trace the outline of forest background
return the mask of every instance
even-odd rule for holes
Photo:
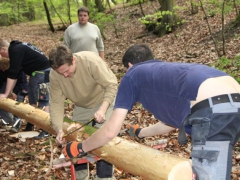
[[[77,8],[83,5],[89,7],[91,13],[89,21],[98,25],[104,38],[105,50],[105,58],[110,67],[116,75],[119,81],[124,74],[124,70],[121,64],[122,57],[126,49],[131,45],[143,43],[148,44],[153,51],[156,59],[159,59],[170,62],[189,62],[205,64],[225,71],[230,74],[240,83],[240,28],[239,30],[240,17],[239,12],[240,4],[240,0],[190,0],[186,1],[182,0],[132,0],[124,1],[96,0],[92,1],[86,0],[82,2],[74,0],[45,0],[41,1],[37,0],[0,0],[0,37],[9,41],[17,39],[23,41],[32,43],[43,51],[47,56],[51,49],[57,45],[62,43],[64,30],[71,24],[77,21]],[[54,144],[50,145],[48,139],[40,141],[35,141],[31,138],[24,141],[20,139],[10,137],[8,131],[2,131],[0,134],[0,178],[5,179],[70,179],[70,173],[68,168],[56,169],[49,169],[51,153],[57,158],[61,152],[61,148]],[[167,147],[159,150],[182,157],[189,158],[190,147],[190,143],[184,146],[178,146],[177,139],[178,130],[165,135],[147,138],[139,142],[143,144],[154,141],[159,138],[167,139],[168,143]],[[123,126],[123,130],[126,124],[131,123],[136,123],[143,127],[151,125],[157,122],[154,116],[144,110],[141,105],[136,105],[128,116]],[[240,179],[239,150],[240,145],[236,144],[233,154],[233,160],[232,179]],[[140,179],[142,178],[130,174],[115,167],[115,176],[119,179]],[[73,103],[66,101],[65,115],[71,118]],[[96,171],[94,163],[91,166],[91,175]],[[132,141],[127,134],[122,137]]]

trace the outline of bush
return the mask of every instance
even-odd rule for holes
[[[238,81],[239,84],[240,82],[240,55],[238,55],[233,59],[229,59],[225,57],[224,56],[219,59],[216,63],[212,64],[212,68],[213,67],[217,69],[221,70],[227,73],[233,77]]]

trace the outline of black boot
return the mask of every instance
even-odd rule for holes
[[[34,125],[28,122],[24,130],[22,131],[33,131],[34,127]]]
[[[39,140],[40,139],[45,138],[49,136],[48,132],[42,130],[40,134],[39,135],[34,137],[34,139]]]
[[[3,119],[1,119],[1,125],[4,126],[9,126],[11,123],[8,122]]]
[[[17,133],[21,127],[22,122],[20,118],[14,117],[14,121],[15,121],[13,125],[9,131],[13,133]]]

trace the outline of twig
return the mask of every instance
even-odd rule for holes
[[[49,136],[49,140],[51,153],[50,162],[49,167],[46,173],[46,175],[49,175],[51,171],[53,164],[53,147],[51,139],[51,136]]]
[[[215,49],[217,53],[218,57],[220,57],[220,54],[218,49],[216,40],[214,39],[213,34],[211,30],[210,23],[209,25],[208,18],[207,13],[206,13],[204,8],[203,5],[202,1],[200,0],[200,2],[201,8],[205,16],[205,21],[206,19],[207,24],[210,34],[211,37],[214,43]]]

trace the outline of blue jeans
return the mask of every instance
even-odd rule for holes
[[[34,72],[34,76],[30,76],[29,83],[29,95],[28,93],[29,103],[31,105],[33,105],[38,103],[38,107],[40,107],[40,108],[45,106],[49,106],[49,93],[46,94],[46,98],[43,100],[39,99],[39,84],[45,83],[49,83],[49,74],[50,68],[47,69],[42,71],[38,71]]]
[[[3,110],[4,109],[0,109],[0,115],[3,120],[7,123],[12,124],[10,123],[14,123],[13,120],[13,116],[12,114],[8,112]],[[17,93],[17,101],[19,102],[23,102],[25,97],[25,96],[21,91]],[[6,82],[5,81],[0,89],[0,93],[4,93],[5,91],[6,86]],[[17,118],[16,116],[15,118]]]

